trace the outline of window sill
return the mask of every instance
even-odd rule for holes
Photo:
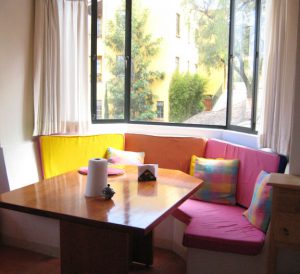
[[[258,147],[258,139],[257,135],[223,129],[207,128],[199,128],[179,126],[150,125],[136,124],[131,124],[122,123],[118,124],[93,124],[90,126],[90,130],[89,134],[110,133],[131,133],[144,134],[166,136],[182,136],[199,137],[214,138],[223,140],[237,144],[246,146],[257,149]]]

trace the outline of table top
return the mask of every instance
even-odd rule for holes
[[[150,231],[184,201],[194,193],[201,187],[202,180],[198,179],[178,170],[163,169],[159,169],[157,181],[143,182],[137,182],[137,167],[129,166],[125,168],[125,174],[119,176],[109,177],[108,182],[114,190],[115,194],[111,200],[106,200],[101,197],[84,197],[87,177],[75,171],[64,174],[18,189],[0,195],[0,207],[42,216],[88,224],[102,227],[113,228],[123,230],[133,229],[140,230],[147,234]]]
[[[269,176],[268,184],[273,186],[275,187],[286,188],[296,190],[300,190],[300,176],[291,175],[287,174],[275,173],[271,173],[270,178]]]

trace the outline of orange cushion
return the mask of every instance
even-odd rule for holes
[[[175,169],[180,170],[184,172],[189,173],[190,164],[192,155],[196,155],[199,157],[204,157],[206,143],[207,139],[205,138],[181,137],[169,137],[157,136],[138,134],[134,134],[127,133],[125,136],[125,150],[132,151],[141,151],[145,152],[145,158],[144,160],[145,164],[158,164],[160,168],[164,168]]]

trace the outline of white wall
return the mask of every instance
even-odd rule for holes
[[[39,180],[36,156],[36,145],[32,138],[33,126],[33,46],[34,0],[0,0],[0,119],[0,153],[3,149],[5,165],[0,157],[0,175],[1,185],[8,178],[11,190],[29,184],[33,183]],[[28,215],[23,213],[9,211],[1,208],[0,213],[0,222],[1,240],[5,243],[43,252],[52,255],[59,255],[59,224],[57,220]],[[4,168],[6,165],[7,177]]]
[[[7,176],[5,163],[4,160],[3,151],[1,147],[0,148],[0,194],[6,192],[10,190]]]
[[[33,123],[33,33],[34,7],[34,0],[0,0],[0,7],[0,100],[1,104],[0,111],[0,144],[3,150],[7,173],[11,189],[17,188],[38,181],[38,174],[35,145],[32,139]]]

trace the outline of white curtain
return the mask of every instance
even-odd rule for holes
[[[294,96],[295,84],[296,57],[297,41],[298,13],[298,0],[269,0],[267,8],[266,30],[265,65],[264,71],[265,77],[265,95],[263,107],[263,113],[262,126],[259,132],[260,146],[270,148],[274,151],[287,155],[289,154],[289,150],[292,118],[292,108]]]
[[[64,134],[68,133],[79,134],[86,132],[88,127],[90,114],[90,96],[88,90],[88,9],[86,1],[50,0],[37,0],[35,4],[34,60],[34,135]]]

